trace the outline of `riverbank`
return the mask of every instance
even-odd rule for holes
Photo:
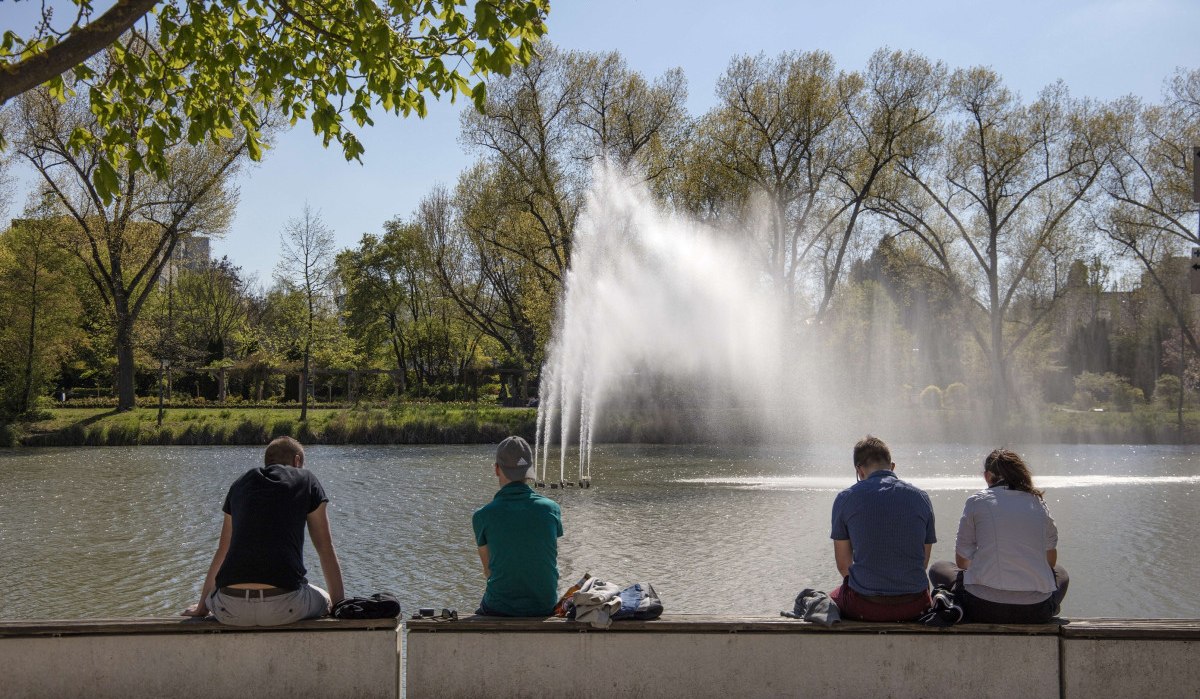
[[[467,403],[439,403],[435,404],[408,404],[384,408],[346,409],[309,409],[307,421],[300,421],[297,408],[177,408],[166,411],[161,427],[157,422],[157,409],[141,408],[122,413],[106,408],[53,409],[37,421],[0,427],[0,446],[30,446],[245,445],[260,445],[277,436],[292,436],[307,444],[461,444],[494,443],[513,433],[533,438],[537,411],[525,408],[503,408],[491,405]]]
[[[0,426],[0,447],[182,445],[257,445],[284,434],[308,444],[492,444],[512,433],[532,439],[536,429],[536,408],[505,408],[487,403],[413,403],[381,407],[357,408],[312,407],[307,421],[300,421],[298,407],[174,407],[166,411],[161,427],[157,423],[157,410],[145,406],[123,414],[106,407],[58,408],[46,411],[40,420]],[[1037,415],[1013,418],[1003,439],[1014,442],[1069,444],[1200,444],[1200,410],[1185,411],[1181,426],[1175,413],[1145,407],[1126,412],[1073,410],[1058,406]],[[598,443],[701,443],[713,438],[700,413],[671,415],[634,413],[612,416],[595,434]],[[945,443],[988,443],[986,418],[972,410],[920,410],[907,414],[906,440]],[[729,432],[743,440],[772,439],[755,433],[755,425],[749,423]],[[720,435],[723,442],[735,441],[732,435]]]

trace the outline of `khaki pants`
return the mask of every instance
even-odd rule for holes
[[[276,626],[306,619],[318,618],[328,614],[332,605],[329,595],[325,590],[307,583],[295,591],[285,594],[269,597],[261,597],[250,589],[247,596],[223,594],[219,589],[210,594],[207,604],[212,614],[220,623],[233,626]]]

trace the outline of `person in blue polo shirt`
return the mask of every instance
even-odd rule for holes
[[[557,560],[557,538],[563,535],[560,507],[554,501],[535,493],[528,483],[535,477],[532,452],[527,442],[519,436],[509,436],[497,448],[494,470],[501,487],[491,502],[473,513],[472,523],[484,574],[487,580],[485,593],[476,614],[491,616],[529,617],[551,615],[557,600],[558,575]]]
[[[929,498],[924,491],[896,477],[889,449],[883,441],[868,435],[854,446],[853,460],[858,482],[835,497],[832,513],[832,533],[837,567],[844,584],[829,595],[837,604],[843,618],[867,621],[906,621],[915,619],[931,606],[928,577],[926,573],[932,545],[936,541],[933,512]]]

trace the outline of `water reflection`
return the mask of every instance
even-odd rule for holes
[[[594,452],[592,490],[545,490],[562,505],[566,534],[559,544],[563,586],[586,571],[619,582],[652,581],[671,612],[776,615],[804,586],[828,589],[837,583],[828,536],[830,507],[835,493],[852,481],[847,446],[783,449],[604,446]],[[261,458],[260,448],[143,447],[75,450],[25,450],[0,453],[0,598],[0,618],[69,618],[173,614],[194,600],[220,530],[220,505],[231,481]],[[1072,588],[1063,613],[1077,616],[1200,617],[1200,595],[1192,583],[1200,572],[1200,542],[1193,536],[1200,468],[1196,448],[1107,446],[1024,448],[1059,526],[1061,559],[1072,572]],[[496,488],[489,447],[312,447],[307,460],[329,492],[332,527],[351,595],[387,590],[398,594],[406,610],[421,606],[475,609],[483,584],[470,527],[470,512],[491,498]],[[951,558],[956,523],[967,494],[983,486],[979,473],[986,447],[901,447],[893,450],[900,474],[929,489],[938,523],[934,558]],[[305,557],[319,580],[317,559],[310,546]]]

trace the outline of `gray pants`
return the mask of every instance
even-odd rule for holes
[[[210,595],[206,603],[212,614],[220,623],[233,626],[276,626],[302,620],[322,617],[329,613],[331,606],[330,595],[324,590],[309,583],[292,592],[269,597],[261,597],[255,590],[241,591],[236,595],[227,595],[216,589]]]

